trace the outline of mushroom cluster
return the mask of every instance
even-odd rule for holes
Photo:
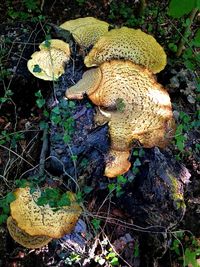
[[[105,176],[111,178],[123,174],[128,171],[131,165],[129,160],[131,149],[136,141],[144,147],[149,148],[156,146],[163,148],[168,144],[174,133],[175,127],[170,98],[167,92],[156,80],[154,74],[163,70],[166,64],[166,55],[163,49],[152,36],[143,32],[139,29],[132,29],[125,27],[108,31],[109,24],[91,17],[87,17],[68,21],[60,25],[61,29],[65,29],[71,33],[76,43],[83,48],[93,47],[84,60],[85,65],[90,69],[85,72],[81,80],[76,84],[66,90],[66,97],[69,99],[82,99],[86,94],[91,101],[98,107],[95,122],[98,124],[108,123],[111,142],[110,150],[106,158]],[[33,74],[36,65],[37,63],[42,69],[41,73],[37,74],[39,78],[46,77],[58,77],[64,72],[63,65],[65,53],[58,49],[60,53],[47,64],[40,61],[38,53],[45,53],[42,60],[46,57],[48,51],[43,45],[40,52],[35,52],[27,65]],[[55,46],[53,40],[50,47],[54,52]],[[55,67],[49,71],[49,67],[53,61]],[[60,63],[57,61],[59,56]]]
[[[24,188],[18,188],[14,193],[16,199],[10,204],[11,216],[7,220],[7,226],[10,234],[14,240],[25,247],[30,248],[39,248],[47,244],[54,238],[60,238],[64,235],[70,233],[73,229],[81,213],[81,208],[76,201],[73,193],[69,192],[66,193],[70,200],[70,205],[54,209],[47,204],[42,206],[37,205],[37,201],[41,195],[41,191],[37,190],[31,194],[29,186]]]
[[[129,160],[130,154],[134,141],[139,142],[143,147],[150,148],[156,146],[163,148],[168,144],[174,133],[175,127],[170,98],[167,92],[156,80],[154,74],[160,72],[166,66],[166,55],[163,49],[152,36],[145,33],[140,30],[129,29],[126,26],[119,29],[114,29],[108,32],[99,39],[85,58],[84,62],[87,67],[92,67],[97,66],[86,71],[79,82],[66,90],[66,97],[69,99],[81,99],[86,95],[98,108],[95,118],[95,122],[99,124],[108,123],[111,142],[110,151],[106,158],[106,166],[104,175],[110,178],[123,174],[128,171],[131,165]]]

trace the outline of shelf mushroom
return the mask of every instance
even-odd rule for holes
[[[67,192],[69,198],[71,202],[69,206],[64,206],[54,209],[47,204],[43,206],[38,206],[37,201],[41,195],[41,191],[37,190],[31,194],[29,186],[24,188],[18,188],[14,193],[16,198],[10,205],[11,214],[12,220],[10,218],[7,223],[9,231],[11,235],[16,241],[25,246],[28,245],[29,247],[37,245],[45,243],[53,238],[60,238],[64,235],[70,233],[73,229],[81,213],[82,209],[76,201],[73,193]],[[33,237],[33,245],[29,238]]]
[[[45,236],[32,236],[28,234],[24,231],[18,227],[16,222],[10,215],[7,220],[7,227],[10,234],[13,239],[18,243],[23,246],[27,248],[33,249],[40,248],[48,244],[52,239],[52,238]]]
[[[85,93],[93,103],[99,107],[99,112],[94,120],[103,122],[103,116],[105,122],[108,122],[111,141],[110,151],[108,156],[105,171],[105,175],[111,178],[124,173],[130,168],[129,156],[133,141],[138,140],[144,147],[149,148],[156,146],[161,147],[166,147],[174,132],[174,123],[171,104],[169,96],[167,92],[155,79],[153,75],[148,69],[135,64],[131,61],[119,60],[113,60],[111,61],[102,63],[99,67],[90,69],[85,72],[81,80],[73,86],[67,89],[66,96],[69,99],[82,99]],[[123,104],[123,108],[117,107],[120,100]]]
[[[67,30],[71,33],[76,42],[82,47],[87,48],[90,46],[95,44],[101,36],[103,36],[108,30],[109,24],[106,22],[97,19],[93,17],[87,17],[83,18],[80,18],[72,20],[67,21],[60,25],[60,28]]]
[[[28,61],[27,66],[30,72],[36,77],[45,80],[50,80],[48,81],[56,80],[64,73],[64,69],[65,63],[69,62],[70,56],[70,51],[69,44],[64,42],[64,41],[56,39],[52,39],[52,40],[45,41],[41,43],[39,47],[40,51],[37,51],[33,53],[30,60]]]
[[[114,29],[108,32],[101,37],[89,53],[85,58],[84,62],[87,67],[98,66],[102,63],[114,59],[122,59],[129,60],[135,63],[143,66],[147,68],[153,72],[153,73],[157,73],[164,69],[166,62],[166,55],[163,49],[157,41],[150,35],[143,32],[139,29],[137,30],[125,27],[118,29]]]

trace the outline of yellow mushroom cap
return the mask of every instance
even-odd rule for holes
[[[113,59],[123,59],[130,60],[136,64],[144,66],[150,70],[154,73],[157,73],[164,69],[166,65],[166,55],[163,49],[157,41],[150,35],[143,32],[138,28],[137,30],[125,27],[118,29],[114,29],[108,32],[103,36],[99,40],[85,58],[85,65],[88,67],[97,66],[106,61],[109,61]]]
[[[48,244],[48,243],[53,239],[46,236],[31,236],[24,231],[18,227],[16,222],[10,215],[7,220],[7,227],[10,234],[13,239],[18,243],[23,246],[27,248],[33,249],[40,248]]]
[[[39,47],[41,51],[37,51],[33,53],[30,60],[28,61],[27,66],[29,70],[32,74],[38,78],[45,80],[49,80],[50,81],[58,79],[64,72],[64,65],[69,61],[70,55],[70,51],[69,44],[62,41],[62,40],[53,39],[46,42],[41,43]]]
[[[66,234],[70,233],[73,229],[81,213],[81,207],[77,203],[73,194],[68,192],[70,198],[71,204],[68,206],[63,206],[62,208],[56,209],[51,208],[50,205],[38,206],[36,202],[41,195],[41,192],[38,190],[31,194],[30,191],[30,187],[25,188],[18,188],[15,192],[16,200],[10,204],[11,214],[12,218],[17,222],[18,227],[27,233],[32,236],[47,236],[53,238],[59,238]]]
[[[110,177],[115,174],[119,175],[129,168],[128,157],[130,151],[135,141],[139,141],[143,147],[150,148],[156,146],[165,148],[173,136],[175,128],[170,98],[168,93],[160,84],[156,82],[154,75],[147,69],[135,64],[131,61],[117,60],[112,60],[101,64],[98,68],[88,70],[79,82],[75,85],[66,90],[66,96],[71,99],[80,99],[80,94],[86,93],[91,101],[96,105],[102,108],[100,110],[101,115],[100,122],[107,121],[108,123],[111,142],[110,155],[113,155],[113,162],[108,162],[106,168],[105,174]],[[94,118],[99,122],[99,115]],[[120,107],[119,103],[123,104]],[[104,116],[105,120],[101,117]]]
[[[61,40],[57,39],[50,39],[52,40],[48,40],[43,42],[39,45],[39,49],[41,50],[45,49],[43,50],[48,50],[50,48],[54,48],[58,50],[60,50],[64,52],[69,59],[70,55],[70,49],[69,44]]]
[[[101,36],[105,34],[108,30],[109,24],[106,22],[97,19],[93,17],[87,17],[83,18],[80,18],[72,20],[67,21],[60,25],[60,28],[70,31],[73,36],[73,37],[78,44],[83,47],[88,47],[96,43]]]

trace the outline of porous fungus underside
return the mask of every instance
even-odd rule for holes
[[[53,238],[59,238],[66,234],[70,233],[73,229],[81,213],[81,209],[75,200],[73,193],[69,193],[71,204],[68,206],[64,206],[58,209],[51,208],[48,204],[43,206],[38,206],[37,203],[38,198],[41,196],[41,192],[38,190],[31,194],[30,191],[30,187],[25,188],[19,188],[14,192],[16,199],[10,204],[11,214],[12,217],[16,222],[19,228],[21,229],[31,236],[45,236]]]
[[[15,220],[10,216],[9,216],[7,220],[7,227],[10,234],[13,239],[18,243],[23,246],[27,248],[33,249],[40,248],[48,244],[48,243],[53,239],[46,236],[32,236],[26,233],[26,232],[19,228]]]
[[[95,44],[101,36],[103,36],[108,30],[109,25],[107,22],[99,20],[93,17],[86,17],[84,18],[80,18],[73,20],[71,20],[67,21],[60,25],[60,28],[67,30],[71,33],[76,42],[81,46],[86,48],[90,46]]]
[[[123,59],[130,60],[137,64],[144,66],[150,70],[154,73],[157,73],[164,69],[166,62],[166,55],[163,49],[157,41],[150,35],[143,32],[139,29],[136,30],[125,27],[118,29],[114,29],[108,32],[101,37],[89,53],[85,58],[84,62],[87,67],[98,66],[102,63],[114,59]]]
[[[129,169],[130,165],[128,161],[129,152],[132,146],[133,140],[138,140],[145,147],[150,148],[156,146],[165,147],[171,138],[174,131],[174,123],[170,99],[168,93],[161,85],[157,83],[151,72],[145,68],[135,64],[130,61],[118,60],[113,60],[101,64],[98,68],[89,70],[84,74],[82,79],[75,85],[70,88],[66,91],[66,97],[70,99],[80,99],[86,93],[90,99],[95,105],[100,106],[103,111],[101,115],[105,115],[105,121],[108,121],[111,144],[110,153],[111,157],[106,166],[105,175],[109,177],[114,177],[125,172]],[[124,107],[123,111],[117,110],[117,103],[119,99],[123,99]],[[124,157],[122,157],[123,153],[120,156],[120,152],[125,152]]]

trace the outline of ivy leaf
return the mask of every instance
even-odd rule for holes
[[[101,221],[98,219],[93,219],[91,222],[95,230],[97,230],[101,227],[100,226]]]
[[[35,66],[34,64],[33,72],[37,73],[41,73],[42,70],[38,64],[36,64]]]
[[[193,41],[192,44],[197,47],[200,47],[200,29],[198,29],[198,31],[196,33]]]
[[[41,108],[45,105],[45,99],[37,99],[36,102],[38,107]]]
[[[15,195],[11,192],[9,192],[6,196],[6,201],[8,204],[12,202],[16,199]]]
[[[193,8],[194,8],[198,5],[197,4],[196,0],[171,0],[170,4],[169,5],[168,15],[172,16],[174,18],[179,18],[191,12]]]
[[[1,214],[0,217],[0,225],[5,222],[6,222],[6,221],[8,217],[9,216],[5,214]]]
[[[190,264],[195,267],[195,266],[197,267],[198,265],[196,258],[196,252],[194,251],[192,251],[188,248],[186,248],[185,253],[185,265],[183,266],[189,266]]]
[[[64,193],[60,199],[57,204],[59,205],[57,206],[70,206],[71,202],[69,198],[66,193],[65,194]]]

